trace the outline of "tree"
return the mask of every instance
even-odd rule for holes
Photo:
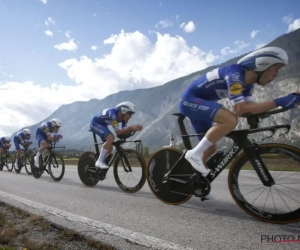
[[[181,142],[178,147],[178,149],[183,150],[185,149],[183,142]]]
[[[149,151],[149,147],[145,146],[143,146],[143,156],[147,157],[147,155],[148,157],[150,152]]]

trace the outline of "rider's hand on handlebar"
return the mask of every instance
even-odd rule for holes
[[[63,136],[59,134],[55,134],[54,138],[55,136],[55,140],[60,139],[64,138],[63,137]]]
[[[284,108],[290,109],[296,107],[300,102],[300,93],[298,92],[299,93],[295,92],[297,93],[292,93],[286,96],[275,99],[274,100],[276,106],[282,106]]]
[[[135,131],[141,131],[143,127],[141,124],[136,124],[138,125],[132,125],[131,128]]]

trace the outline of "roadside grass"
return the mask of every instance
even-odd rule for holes
[[[69,229],[58,226],[38,215],[32,214],[18,208],[11,206],[0,201],[0,250],[14,250],[18,249],[35,250],[51,250],[74,249],[108,250],[115,250],[115,248],[89,237],[84,236],[77,232]]]

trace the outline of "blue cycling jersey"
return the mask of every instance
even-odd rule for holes
[[[26,139],[24,132],[20,131],[16,134],[15,138],[16,136],[17,138],[19,141],[19,142],[24,143]]]
[[[45,135],[50,135],[50,133],[54,132],[52,125],[52,123],[50,122],[46,122],[42,123],[42,125],[38,127],[37,132],[37,133],[41,133],[40,132],[47,134]]]
[[[115,108],[111,108],[109,109],[105,109],[102,111],[98,113],[93,117],[92,121],[105,126],[111,125],[115,131],[119,130],[120,129],[119,124],[119,122],[122,122],[122,128],[128,127],[127,126],[127,122],[123,121],[119,121],[118,118],[117,113],[118,115],[118,110],[114,109]]]
[[[244,81],[246,70],[245,66],[234,64],[218,68],[217,68],[201,76],[193,82],[188,87],[182,95],[180,101],[178,108],[181,113],[189,118],[193,128],[196,133],[206,133],[213,124],[215,114],[224,106],[217,102],[215,102],[222,99],[229,98],[232,105],[244,102],[251,102],[255,100],[252,98],[253,84],[245,84]],[[199,140],[204,136],[198,136]]]
[[[229,98],[231,100],[231,104],[234,105],[246,101],[253,101],[252,92],[254,84],[250,84],[244,85],[244,79],[246,70],[245,66],[233,64],[228,66],[217,68],[201,76],[192,83],[186,90],[183,94],[181,98],[185,99],[191,96],[200,98],[206,100],[213,101],[217,101],[225,98]]]

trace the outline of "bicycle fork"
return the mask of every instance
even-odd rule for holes
[[[259,155],[255,152],[256,150],[257,152],[258,148],[252,147],[248,147],[243,149],[247,157],[251,163],[257,174],[262,182],[264,186],[270,187],[275,184],[275,182],[269,171],[264,163],[261,159]]]

